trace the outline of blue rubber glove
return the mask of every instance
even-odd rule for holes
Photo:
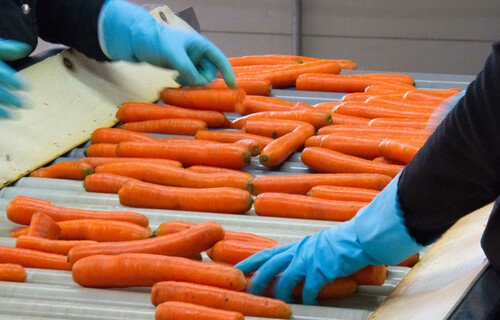
[[[230,63],[222,52],[211,41],[194,31],[187,31],[174,28],[159,23],[143,8],[135,4],[121,0],[107,0],[104,5],[99,16],[99,43],[106,56],[113,60],[122,60],[134,62],[146,62],[156,66],[169,68],[177,70],[180,75],[177,81],[184,85],[206,85],[214,79],[219,69],[229,87],[235,87],[235,78]]]
[[[278,274],[282,273],[275,289],[275,297],[291,303],[293,289],[299,281],[305,280],[302,296],[303,304],[315,305],[318,292],[324,285],[339,277],[347,276],[368,265],[396,264],[423,248],[409,235],[405,225],[397,194],[399,175],[366,207],[362,208],[354,218],[330,229],[323,230],[299,241],[265,250],[258,253],[239,263],[235,267],[247,273],[257,270],[250,282],[247,292],[259,295],[263,293],[269,282]]]
[[[11,92],[13,90],[17,90],[24,89],[27,84],[23,77],[19,76],[15,71],[2,61],[10,61],[20,59],[27,56],[31,51],[31,47],[27,44],[11,40],[7,40],[0,38],[0,118],[10,118],[11,116],[8,106],[23,107],[25,103]]]

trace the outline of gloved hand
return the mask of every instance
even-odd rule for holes
[[[12,93],[9,91],[22,89],[26,87],[26,82],[23,77],[19,76],[15,71],[2,61],[7,61],[16,60],[26,56],[31,52],[31,47],[27,44],[11,40],[7,40],[0,38],[0,118],[10,118],[11,114],[8,110],[7,106],[22,107],[25,103]]]
[[[104,5],[99,16],[99,39],[100,45],[105,55],[114,60],[122,60],[134,62],[146,62],[158,66],[177,70],[180,74],[178,82],[187,85],[205,85],[214,79],[218,69],[229,87],[235,87],[235,79],[230,63],[221,51],[212,43],[197,32],[181,30],[158,23],[146,10],[135,4],[121,0],[107,0]]]
[[[247,292],[259,295],[263,293],[269,282],[279,273],[283,273],[276,286],[275,291],[276,298],[289,302],[292,298],[291,293],[298,282],[305,279],[302,297],[303,303],[311,305],[316,303],[316,298],[319,291],[324,285],[339,277],[347,276],[368,265],[396,264],[411,255],[419,251],[422,247],[408,234],[398,199],[397,188],[398,175],[369,205],[361,209],[354,218],[330,229],[323,230],[313,235],[296,242],[261,251],[234,266],[246,273],[256,271],[250,282]]]

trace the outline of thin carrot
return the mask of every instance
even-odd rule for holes
[[[291,111],[296,103],[273,97],[267,97],[251,95],[247,95],[245,99],[238,110],[234,110],[241,115],[246,115],[259,112],[270,111]]]
[[[129,241],[133,240],[146,239],[150,237],[152,233],[149,227],[143,227],[133,223],[121,221],[104,220],[96,219],[80,219],[76,220],[70,220],[57,222],[61,229],[60,240],[90,240],[102,242],[109,241]]]
[[[265,249],[272,248],[279,244],[275,242],[263,242],[255,241],[251,242],[247,241],[233,240],[225,239],[218,242],[211,248],[207,252],[207,254],[213,261],[218,262],[234,265],[242,261],[256,253]]]
[[[348,155],[354,156],[370,160],[380,156],[379,145],[385,138],[382,136],[360,135],[356,134],[348,134],[343,132],[337,133],[336,132],[326,135],[322,138],[318,147],[329,149]]]
[[[63,255],[67,255],[72,248],[81,245],[88,245],[97,243],[96,241],[88,240],[56,240],[46,239],[24,235],[17,237],[16,244],[16,248],[22,248],[29,249]]]
[[[165,103],[184,108],[202,110],[209,110],[223,112],[235,112],[239,107],[238,105],[242,103],[246,95],[242,89],[193,89],[171,88],[164,88],[160,94],[160,99]]]
[[[368,126],[375,127],[401,127],[418,129],[423,130],[425,129],[428,123],[427,119],[403,118],[376,118],[369,121]]]
[[[184,258],[152,254],[136,253],[115,255],[95,255],[86,257],[79,260],[74,264],[72,270],[73,280],[82,286],[102,288],[111,287],[128,287],[151,286],[160,281],[182,281],[208,285],[235,290],[241,290],[246,287],[246,279],[241,271],[232,267],[220,264],[199,262]]]
[[[89,164],[94,170],[97,166],[109,163],[123,162],[146,163],[154,163],[169,166],[182,167],[182,165],[179,161],[164,159],[139,158],[114,157],[107,158],[105,157],[84,157],[86,158],[81,158],[76,161],[79,162],[83,162]]]
[[[159,158],[180,161],[184,166],[199,165],[203,165],[216,166],[235,169],[241,169],[250,163],[251,155],[246,148],[232,144],[195,144],[197,143],[185,144],[146,143],[126,141],[119,144],[116,149],[119,156],[129,157],[154,158]]]
[[[370,202],[377,196],[379,192],[371,189],[354,188],[350,187],[326,186],[318,186],[311,188],[307,195],[313,197],[328,199],[333,200],[351,201]]]
[[[352,156],[347,155],[331,150],[324,148],[310,147],[303,150],[301,156],[302,162],[311,168],[319,172],[342,173],[376,173],[394,177],[404,168],[402,166],[379,163]]]
[[[372,119],[377,118],[413,118],[428,119],[433,112],[433,110],[420,108],[403,108],[387,104],[378,104],[350,101],[342,103],[335,108],[334,112],[341,114],[366,118]]]
[[[379,148],[381,155],[387,158],[395,160],[403,163],[408,164],[423,145],[425,143],[402,139],[388,138],[390,139],[386,139],[379,144]]]
[[[222,310],[234,311],[239,312],[247,316],[286,319],[290,318],[292,311],[288,304],[280,300],[257,296],[247,293],[208,286],[184,282],[165,281],[157,283],[152,287],[151,297],[152,303],[156,306],[167,301],[177,301],[195,304]]]
[[[87,192],[108,193],[117,194],[120,188],[128,181],[135,179],[125,176],[116,174],[108,173],[96,173],[86,177],[83,186]]]
[[[182,118],[197,119],[205,122],[208,127],[221,127],[227,119],[224,114],[220,112],[207,110],[194,110],[172,106],[167,106],[155,104],[138,102],[129,102],[124,102],[118,110],[117,117],[121,122],[131,122],[175,118]]]
[[[261,148],[263,148],[269,144],[274,139],[264,137],[260,135],[253,134],[240,132],[218,131],[199,130],[195,135],[195,139],[210,140],[227,143],[232,143],[240,140],[247,139],[251,139],[258,142]]]
[[[194,304],[175,301],[168,301],[157,306],[155,313],[155,320],[244,320],[244,315],[238,312],[221,310],[202,306]]]
[[[416,83],[415,82],[414,78],[408,75],[403,74],[399,74],[379,73],[380,74],[374,73],[371,73],[367,74],[353,74],[348,76],[352,78],[372,79],[385,80],[383,81],[401,82],[412,86]]]
[[[270,119],[250,119],[245,122],[242,128],[242,132],[248,133],[256,135],[268,137],[274,139],[281,137],[293,131],[299,127],[303,125],[308,124],[307,122],[292,120]]]
[[[30,236],[39,238],[54,239],[52,240],[58,239],[61,233],[61,229],[59,225],[49,216],[41,212],[35,212],[32,217],[30,224],[27,231],[27,235]]]
[[[272,175],[255,177],[249,181],[247,188],[253,195],[257,195],[261,193],[270,192],[275,192],[297,194],[301,194],[305,195],[311,188],[320,185],[326,185],[363,188],[377,190],[382,190],[392,179],[388,175],[374,174],[369,174],[351,173],[349,174],[311,174],[289,175]]]
[[[306,139],[315,134],[315,130],[313,126],[309,124],[305,124],[298,127],[291,132],[275,140],[266,146],[261,152],[259,158],[260,163],[267,167],[276,167],[282,163],[294,152],[304,145]]]
[[[318,134],[323,135],[329,134],[333,134],[355,136],[384,136],[388,137],[397,135],[398,136],[404,136],[427,137],[428,133],[421,129],[408,128],[404,127],[384,127],[380,126],[346,125],[332,125],[330,126],[326,126],[318,130]]]
[[[119,242],[103,242],[90,245],[76,247],[70,250],[68,256],[68,260],[72,265],[79,260],[90,255],[115,255],[127,253],[139,253],[160,255],[177,256],[189,258],[212,247],[217,242],[224,238],[224,231],[220,224],[213,222],[206,222],[192,227],[179,232],[148,239]]]
[[[403,98],[418,101],[434,101],[438,102],[443,100],[461,91],[461,89],[455,88],[450,89],[442,90],[416,90],[407,92]]]
[[[79,180],[83,180],[88,174],[92,173],[92,167],[86,164],[73,161],[66,161],[53,164],[46,167],[40,168],[30,173],[29,177],[51,178],[62,179]]]
[[[239,57],[235,57],[227,58],[233,67],[241,66],[260,65],[293,64],[301,64],[302,60],[295,56],[291,56],[275,55],[272,54],[268,55],[252,55]]]
[[[359,209],[368,205],[368,202],[346,201],[340,201],[317,198],[309,197],[304,195],[281,193],[266,192],[258,195],[255,200],[254,206],[256,214],[262,216],[282,217],[291,218],[320,220],[341,221],[346,221],[355,216]]]
[[[39,199],[18,196],[14,200],[10,201],[7,207],[6,212],[8,219],[13,222],[24,225],[29,225],[32,217],[38,210],[49,216],[55,221],[59,222],[60,221],[80,219],[97,219],[114,220],[130,222],[144,227],[148,226],[149,222],[147,217],[138,213],[126,211],[103,211],[80,209],[70,208],[52,205],[47,201],[39,201]]]
[[[90,157],[118,157],[116,150],[117,144],[109,143],[100,143],[96,144],[93,144],[88,147],[84,152],[85,156]]]
[[[262,148],[261,147],[260,143],[252,139],[244,139],[234,142],[234,144],[243,146],[244,147],[248,150],[249,150],[252,156],[255,156],[260,154]]]
[[[419,253],[418,252],[414,254],[405,259],[396,265],[399,266],[408,267],[412,267],[419,261],[420,257]]]
[[[243,90],[247,95],[252,95],[269,96],[272,89],[272,85],[270,81],[266,79],[248,79],[240,77],[236,77],[236,84],[238,88]],[[207,87],[211,89],[229,89],[227,85],[223,79],[214,79]]]
[[[6,263],[0,263],[0,281],[19,282],[24,282],[26,279],[27,275],[25,270],[23,266],[18,264]]]
[[[355,272],[349,276],[352,279],[357,282],[358,285],[370,285],[379,286],[384,284],[386,277],[386,269],[385,265],[376,266],[370,265]]]
[[[252,199],[249,192],[240,189],[223,187],[219,188],[186,188],[163,186],[149,183],[133,181],[128,181],[119,191],[119,200],[122,205],[134,207],[196,211],[208,212],[231,213],[238,214],[247,212],[251,207],[252,203]]]
[[[244,125],[247,120],[262,119],[270,118],[270,119],[293,120],[306,122],[311,124],[317,129],[332,123],[331,115],[329,113],[325,112],[310,110],[294,110],[290,111],[278,111],[260,112],[241,117],[233,121],[231,125],[232,129],[241,129]]]
[[[314,58],[310,57],[298,56],[303,62],[310,62],[320,60],[326,60],[335,62],[339,65],[342,70],[355,70],[357,69],[357,65],[354,61],[350,60],[342,59],[326,59]]]
[[[130,130],[126,130],[123,128],[109,128],[104,127],[96,129],[92,132],[91,139],[92,144],[106,143],[111,144],[116,144],[123,141],[150,141],[152,142],[156,140],[148,135],[137,132],[134,132]]]
[[[66,256],[62,255],[38,251],[29,249],[0,246],[0,263],[9,263],[21,265],[26,268],[39,268],[43,269],[66,270],[72,270],[66,259]]]
[[[201,120],[182,118],[177,119],[173,118],[169,119],[165,119],[149,120],[134,122],[129,122],[122,124],[121,128],[132,131],[136,132],[147,133],[170,134],[179,135],[194,135],[199,130],[203,130],[207,128],[207,124]]]

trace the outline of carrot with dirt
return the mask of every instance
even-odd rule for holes
[[[98,166],[109,163],[125,162],[142,163],[153,163],[167,166],[182,167],[182,165],[179,161],[163,159],[139,158],[114,157],[106,158],[108,157],[84,157],[86,158],[81,158],[76,161],[79,162],[83,162],[89,164],[94,170]]]
[[[293,131],[299,127],[303,125],[309,125],[308,123],[300,121],[291,120],[269,119],[257,119],[251,120],[251,119],[246,121],[243,127],[241,128],[242,132],[248,133],[256,135],[268,137],[274,139],[281,137]]]
[[[29,225],[33,215],[37,212],[40,211],[49,216],[55,221],[62,221],[80,219],[99,219],[123,221],[133,223],[145,227],[149,225],[148,218],[143,214],[127,211],[102,211],[83,209],[78,209],[51,205],[49,201],[26,197],[18,196],[8,204],[6,211],[7,217],[10,221],[23,225]]]
[[[118,156],[123,157],[157,158],[175,160],[181,162],[184,166],[201,165],[215,166],[234,169],[242,169],[250,163],[251,155],[249,151],[244,147],[232,144],[218,143],[215,144],[181,143],[168,144],[164,143],[147,143],[126,141],[118,144],[116,149]]]
[[[194,304],[175,301],[170,301],[159,304],[155,311],[155,320],[244,320],[244,315],[238,312],[222,310],[198,305]]]
[[[125,176],[116,174],[108,173],[94,173],[94,174],[87,176],[84,181],[83,186],[87,192],[108,193],[117,194],[119,190],[127,181],[136,179]]]
[[[374,174],[354,173],[316,174],[282,175],[269,175],[256,177],[250,180],[246,189],[254,195],[267,192],[274,192],[306,195],[309,190],[314,187],[320,185],[327,185],[347,187],[353,187],[377,190],[382,190],[392,179],[388,175]]]
[[[86,257],[79,260],[73,265],[72,272],[73,280],[80,285],[87,287],[105,288],[110,287],[130,287],[151,286],[158,282],[165,281],[181,281],[202,284],[239,291],[246,287],[246,279],[241,271],[233,267],[221,264],[200,262],[185,258],[142,253],[130,253],[117,255],[95,255]]]
[[[73,161],[66,161],[53,164],[46,167],[40,168],[34,171],[29,174],[30,177],[49,178],[62,179],[79,180],[83,180],[86,176],[92,173],[92,167],[84,163]]]
[[[315,134],[315,130],[313,126],[309,124],[304,124],[296,128],[291,132],[283,136],[276,139],[265,147],[261,152],[259,158],[260,163],[267,167],[276,167],[282,163],[294,152],[304,145],[304,144],[307,139]]]
[[[16,248],[22,248],[35,250],[45,252],[63,255],[67,255],[72,248],[77,246],[84,245],[88,245],[97,243],[96,241],[88,240],[54,240],[24,235],[17,237],[16,244]]]
[[[134,132],[130,130],[126,130],[122,127],[123,128],[109,128],[103,127],[97,129],[92,132],[91,139],[92,144],[106,143],[111,144],[116,144],[123,141],[136,141],[155,142],[154,138],[148,135],[138,132]]]
[[[84,152],[85,157],[118,157],[117,153],[116,152],[117,144],[111,143],[100,143],[96,144],[93,144],[88,147],[87,148]]]
[[[426,119],[404,118],[376,118],[369,121],[368,126],[373,127],[396,127],[411,128],[421,130],[425,130],[426,126],[427,128],[428,120]]]
[[[264,137],[260,135],[248,133],[240,132],[218,131],[199,130],[195,135],[195,139],[209,140],[226,143],[233,143],[240,140],[246,139],[250,139],[258,142],[261,149],[268,145],[268,144],[274,140],[271,138]]]
[[[234,265],[242,261],[256,253],[263,250],[267,249],[272,248],[279,244],[276,242],[261,242],[255,241],[253,242],[245,241],[224,239],[224,240],[218,242],[211,248],[206,252],[209,258],[216,262],[224,263]]]
[[[81,219],[77,220],[70,220],[57,222],[61,229],[60,240],[90,240],[102,242],[117,241],[127,241],[145,239],[151,237],[152,233],[150,227],[143,227],[133,223],[121,221],[104,220],[96,219]]]
[[[19,282],[23,282],[25,281],[27,276],[25,268],[22,265],[9,263],[0,263],[0,281]]]
[[[27,230],[27,235],[33,237],[51,239],[53,240],[58,239],[61,233],[61,229],[59,225],[49,216],[41,212],[35,212],[32,217],[29,226]]]
[[[331,200],[311,197],[304,195],[282,193],[266,192],[258,195],[255,199],[254,208],[257,215],[262,216],[281,217],[301,219],[323,220],[334,221],[347,221],[354,217],[361,208],[367,206],[369,202],[343,201]]]
[[[416,107],[409,107],[403,108],[389,104],[372,103],[351,101],[346,101],[338,105],[334,110],[335,113],[371,119],[378,118],[410,118],[429,119],[429,118],[435,110]]]
[[[325,148],[310,147],[305,149],[302,151],[301,158],[302,162],[312,169],[320,172],[337,173],[374,173],[386,175],[394,178],[405,166],[384,164],[348,155]]]
[[[136,132],[147,133],[168,134],[179,135],[194,135],[199,130],[204,130],[208,127],[205,122],[200,120],[183,118],[176,119],[175,117],[170,119],[165,119],[149,120],[134,122],[129,122],[122,124],[121,128],[132,131]]]
[[[38,268],[42,269],[65,270],[72,270],[67,260],[66,256],[62,255],[38,251],[29,249],[0,246],[0,263],[7,263],[18,264],[26,268]]]
[[[278,111],[260,112],[241,117],[233,121],[230,128],[237,129],[241,129],[245,124],[246,120],[263,119],[269,119],[290,120],[306,122],[312,125],[317,129],[332,124],[332,120],[330,114],[326,112],[311,110],[294,110],[290,111]]]
[[[134,181],[127,181],[118,193],[120,202],[123,205],[133,207],[164,209],[192,211],[211,212],[241,214],[246,212],[252,207],[252,199],[249,192],[240,189],[227,187],[211,188],[188,188],[164,186],[144,182]]]
[[[238,109],[240,104],[244,101],[246,95],[244,90],[240,89],[194,89],[172,88],[165,88],[160,93],[160,98],[164,103],[184,108],[200,110],[209,110],[223,112],[234,112]]]
[[[296,103],[273,97],[267,97],[251,95],[247,95],[245,99],[238,110],[234,110],[241,115],[246,115],[255,113],[259,112],[274,111],[292,111]]]
[[[151,297],[152,304],[156,306],[168,301],[176,301],[195,304],[217,309],[231,311],[239,312],[246,316],[270,318],[288,319],[291,315],[292,311],[289,305],[283,301],[270,298],[257,296],[252,294],[203,285],[184,282],[165,281],[156,283],[152,288]]]
[[[355,272],[348,277],[352,279],[359,285],[369,285],[380,286],[384,284],[386,277],[386,269],[385,265],[376,266],[372,265],[369,265]]]
[[[404,139],[388,138],[390,139],[386,139],[379,144],[379,148],[381,155],[386,158],[398,161],[407,164],[412,160],[415,155],[424,144],[426,142],[419,141],[415,141]]]
[[[272,86],[271,82],[266,79],[249,79],[242,77],[236,77],[236,86],[244,91],[247,95],[251,95],[268,96],[271,94]],[[215,79],[205,88],[216,89],[229,89],[229,88],[223,79]]]
[[[120,242],[104,242],[83,246],[79,246],[71,249],[68,255],[68,260],[72,265],[79,260],[85,257],[93,255],[117,255],[127,253],[139,253],[172,256],[176,256],[190,258],[195,255],[210,248],[217,242],[224,238],[224,231],[220,224],[213,222],[206,222],[178,232],[153,238],[140,240],[135,240]]]
[[[117,117],[121,122],[133,122],[149,120],[153,120],[175,118],[182,118],[195,119],[203,121],[210,127],[216,128],[222,126],[226,120],[225,114],[217,111],[203,110],[194,110],[178,107],[139,102],[124,102],[118,110]]]
[[[253,55],[238,57],[234,57],[228,58],[230,64],[234,67],[240,66],[263,65],[278,65],[283,64],[287,65],[292,64],[301,64],[302,60],[299,57],[290,55],[280,55],[271,54],[267,55]]]
[[[370,202],[377,196],[379,192],[375,190],[369,189],[346,187],[320,185],[312,188],[307,194],[308,196],[333,200],[349,201]]]

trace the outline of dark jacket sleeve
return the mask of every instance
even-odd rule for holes
[[[400,200],[409,232],[419,243],[425,244],[441,234],[460,218],[470,212],[495,200],[500,193],[500,42],[493,43],[493,49],[485,64],[484,68],[477,77],[468,87],[465,95],[437,128],[411,162],[404,169],[398,184]],[[500,233],[500,225],[496,225],[496,232]]]
[[[101,49],[98,40],[97,24],[100,11],[105,0],[38,0],[36,6],[36,17],[39,36],[46,41],[53,43],[60,43],[76,49],[86,55],[99,61],[108,60]]]

